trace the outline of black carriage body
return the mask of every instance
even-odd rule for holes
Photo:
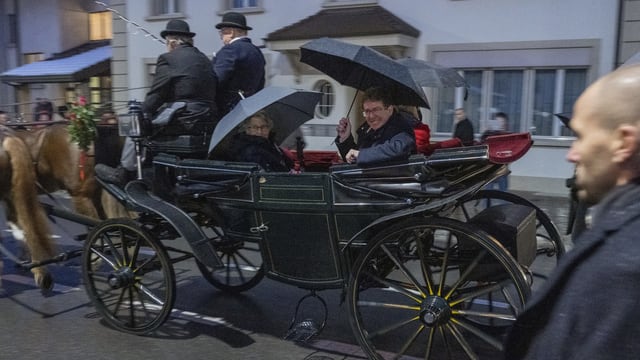
[[[428,158],[416,156],[405,162],[369,168],[361,168],[351,165],[336,165],[329,172],[291,174],[262,172],[256,164],[193,159],[181,160],[177,157],[161,154],[154,159],[154,193],[188,211],[203,212],[222,226],[227,236],[259,243],[267,277],[308,289],[338,288],[343,286],[349,273],[349,267],[368,238],[381,228],[375,224],[383,224],[389,217],[440,212],[453,198],[477,190],[482,184],[477,182],[478,174],[484,173],[487,182],[500,166],[487,162],[486,147],[449,150]]]

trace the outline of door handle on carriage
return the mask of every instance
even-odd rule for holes
[[[249,229],[251,233],[255,233],[268,231],[269,229],[267,225],[266,224],[262,224],[256,227],[252,227]]]

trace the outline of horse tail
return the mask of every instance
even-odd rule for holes
[[[15,213],[15,217],[19,227],[23,230],[26,243],[31,253],[32,260],[39,261],[52,257],[55,250],[49,234],[49,228],[46,215],[37,198],[36,175],[29,150],[24,142],[17,137],[7,136],[1,144],[9,155],[11,168],[11,183],[12,191],[10,197]]]

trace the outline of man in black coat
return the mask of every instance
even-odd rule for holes
[[[583,232],[572,250],[562,257],[554,273],[534,295],[516,321],[505,343],[505,360],[530,359],[558,360],[579,359],[638,359],[640,355],[640,288],[637,284],[640,277],[640,153],[640,104],[637,100],[640,95],[640,64],[621,68],[599,79],[585,90],[575,103],[571,126],[577,137],[567,155],[567,159],[576,164],[576,182],[578,198],[588,204],[596,206],[591,228]]]
[[[218,79],[217,103],[222,115],[227,113],[244,97],[250,97],[265,86],[265,59],[260,49],[253,44],[247,34],[252,28],[246,25],[246,17],[240,13],[230,12],[223,15],[222,22],[216,25],[224,45],[215,55],[211,62]]]
[[[151,119],[169,103],[181,101],[186,103],[185,108],[181,110],[176,121],[172,121],[165,126],[154,129],[154,135],[165,136],[177,135],[189,133],[211,133],[218,119],[218,114],[215,102],[217,82],[215,74],[211,68],[209,59],[194,46],[193,38],[196,34],[190,31],[189,26],[184,20],[173,19],[168,22],[166,28],[160,35],[166,40],[167,52],[160,55],[157,60],[155,77],[142,105],[142,112]],[[137,167],[134,142],[128,137],[124,145],[121,157],[121,166],[117,168],[112,168],[102,164],[96,165],[96,174],[103,180],[122,185],[126,183],[127,179],[131,178]],[[191,118],[188,123],[181,123],[180,118]]]
[[[473,126],[471,122],[467,117],[465,112],[463,108],[459,108],[455,110],[455,125],[453,134],[453,138],[457,138],[461,140],[462,144],[465,146],[469,146],[474,144],[474,131]]]
[[[416,152],[416,144],[413,126],[409,119],[401,115],[392,105],[388,96],[388,92],[381,88],[375,87],[366,90],[363,98],[363,115],[366,121],[357,130],[357,144],[351,132],[350,119],[342,118],[337,127],[337,137],[335,142],[343,159],[349,163],[356,163],[360,165],[367,165],[384,161],[407,159],[411,154]]]

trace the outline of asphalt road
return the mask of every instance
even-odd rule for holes
[[[53,291],[44,295],[34,285],[31,274],[15,267],[13,261],[3,256],[4,262],[0,305],[0,359],[161,359],[284,359],[301,360],[360,359],[364,357],[352,334],[345,305],[341,304],[339,290],[328,290],[320,293],[329,306],[329,316],[326,328],[313,342],[302,345],[283,339],[293,316],[297,300],[308,293],[304,290],[266,279],[254,288],[239,295],[227,294],[216,289],[203,279],[191,261],[176,264],[175,268],[178,285],[176,305],[170,318],[161,328],[150,335],[142,336],[130,335],[109,327],[94,310],[84,289],[79,257],[50,267],[56,282]],[[565,199],[537,194],[523,194],[530,200],[547,211],[564,234],[567,213]],[[76,224],[60,221],[52,226],[60,252],[80,248],[82,243],[73,239],[85,230]],[[18,249],[18,243],[5,231],[4,214],[0,214],[0,235],[4,246],[14,251]],[[483,358],[495,358],[496,354],[486,353]]]

